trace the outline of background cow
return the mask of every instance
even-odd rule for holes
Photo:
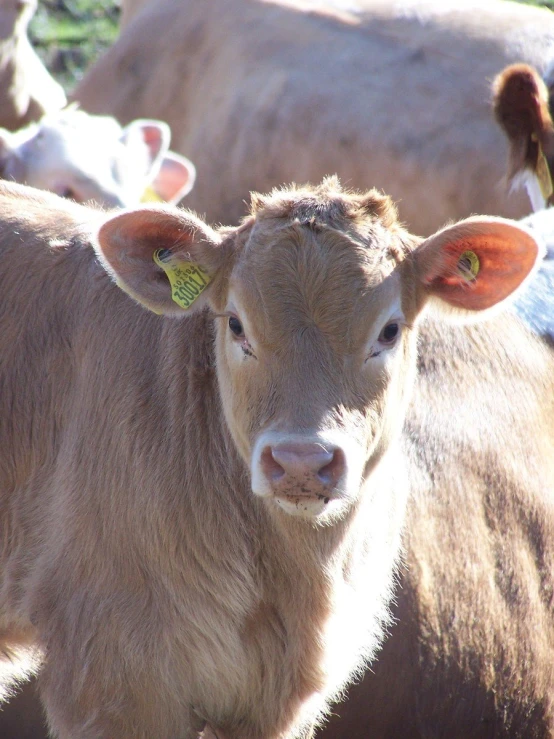
[[[213,221],[237,222],[251,190],[266,191],[285,181],[316,181],[335,171],[351,186],[384,188],[399,203],[400,215],[416,233],[430,233],[449,220],[482,211],[520,217],[529,212],[523,196],[508,196],[501,184],[506,150],[490,116],[490,80],[508,63],[522,59],[543,70],[551,59],[554,46],[554,16],[547,10],[496,0],[474,2],[410,0],[401,4],[364,0],[341,5],[336,3],[247,0],[164,0],[132,10],[117,42],[85,76],[72,95],[88,112],[113,114],[124,123],[140,117],[157,117],[171,124],[174,148],[194,160],[201,176],[187,203]]]
[[[187,158],[169,151],[171,133],[166,123],[153,120],[137,120],[122,128],[113,117],[91,115],[74,107],[70,107],[45,117],[41,121],[15,133],[0,129],[0,175],[5,179],[52,191],[81,203],[90,200],[109,207],[136,205],[142,200],[156,200],[177,203],[193,188],[196,173],[194,165]]]
[[[421,243],[397,226],[390,201],[374,192],[350,196],[332,180],[315,189],[290,188],[253,201],[252,214],[239,228],[213,231],[190,213],[159,208],[109,215],[14,186],[2,188],[2,397],[2,485],[4,525],[2,604],[5,650],[38,643],[47,656],[40,679],[51,722],[61,736],[190,736],[206,719],[230,739],[301,735],[360,659],[374,654],[385,607],[407,493],[433,492],[457,479],[469,502],[485,485],[490,497],[503,494],[507,475],[518,496],[553,488],[552,415],[543,399],[554,378],[551,355],[508,318],[469,328],[425,321],[420,337],[421,363],[434,371],[419,375],[404,434],[399,434],[415,367],[415,348],[421,311],[429,299],[443,318],[454,313],[458,320],[501,301],[520,283],[538,257],[537,245],[526,231],[500,220],[476,219],[449,227]],[[110,282],[98,259],[125,290],[157,312],[184,317],[180,322],[145,312]],[[193,270],[195,282],[181,283],[177,268]],[[200,295],[186,317],[195,286]]]

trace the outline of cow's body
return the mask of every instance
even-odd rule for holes
[[[401,217],[415,233],[429,233],[450,219],[485,211],[519,218],[529,212],[524,197],[507,193],[503,181],[506,150],[490,116],[490,80],[508,63],[522,59],[543,69],[551,59],[554,46],[554,19],[549,11],[508,2],[388,2],[364,0],[347,4],[250,0],[168,0],[147,4],[129,20],[115,44],[82,80],[72,96],[91,112],[114,114],[122,123],[143,116],[165,119],[172,128],[174,150],[191,157],[201,174],[189,205],[215,222],[237,222],[251,190],[266,191],[286,181],[316,181],[335,171],[349,186],[382,188],[398,202]]]
[[[417,262],[403,250],[415,248],[381,197],[343,195],[330,183],[315,191],[290,191],[256,203],[257,212],[242,227],[217,234],[186,213],[156,209],[111,217],[20,188],[2,188],[0,377],[2,544],[1,620],[4,649],[15,652],[37,644],[44,654],[40,688],[53,729],[61,737],[194,737],[205,721],[230,739],[302,737],[351,675],[375,654],[386,615],[407,494],[443,484],[431,474],[434,465],[457,475],[470,496],[486,481],[493,496],[508,472],[543,489],[553,489],[552,415],[543,398],[552,396],[552,356],[513,323],[471,328],[461,340],[446,326],[426,328],[422,348],[438,375],[419,381],[405,436],[397,437],[411,382],[416,317],[428,292],[459,309],[477,310],[516,286],[537,256],[536,245],[525,232],[503,222],[460,224],[423,243]],[[178,322],[145,312],[111,282],[98,257],[124,288],[157,311],[180,314],[150,256],[160,247],[204,264],[214,283],[205,291],[218,319],[201,310]],[[517,254],[515,276],[503,276],[490,295],[472,287],[455,270],[459,240],[481,254],[482,283],[487,288],[497,243]],[[395,299],[399,282],[421,273],[421,279]],[[366,347],[364,313],[377,323]],[[223,277],[239,255],[246,282],[235,265],[228,286]],[[526,381],[514,404],[513,374]],[[525,460],[524,471],[497,449]],[[480,449],[486,439],[490,456],[483,465]],[[235,313],[242,317],[248,339],[238,330]],[[99,227],[99,247],[89,245]],[[444,238],[446,251],[437,263]]]

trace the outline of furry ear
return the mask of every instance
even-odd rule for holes
[[[97,250],[102,263],[121,288],[143,305],[160,314],[181,316],[206,306],[211,284],[222,265],[224,257],[219,235],[192,213],[182,210],[171,210],[162,206],[146,208],[123,212],[109,218],[100,228],[97,235]]]
[[[142,151],[141,161],[144,161],[144,176],[152,179],[159,170],[163,158],[169,149],[171,134],[169,126],[164,122],[155,120],[137,119],[128,124],[123,130],[120,138],[123,144],[131,151],[136,150],[138,156],[139,146]]]
[[[498,218],[475,217],[445,228],[421,243],[414,252],[419,280],[428,297],[437,298],[444,308],[454,309],[458,313],[482,311],[500,303],[519,287],[532,272],[544,252],[530,232],[511,221]]]
[[[186,158],[169,150],[164,156],[161,162],[160,169],[143,197],[143,202],[150,200],[176,204],[186,196],[193,188],[196,177],[196,170],[192,162]]]
[[[536,177],[544,200],[543,207],[552,195],[553,189],[549,162],[554,156],[554,127],[549,108],[549,90],[536,70],[525,64],[515,64],[505,68],[495,79],[493,85],[493,106],[495,118],[508,138],[510,149],[508,171],[508,179],[511,183],[526,170]]]

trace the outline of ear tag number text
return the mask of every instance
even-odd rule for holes
[[[171,287],[172,297],[175,303],[185,310],[188,309],[201,294],[209,284],[210,278],[207,272],[199,265],[189,262],[172,263],[172,255],[167,249],[157,249],[153,255],[153,259],[156,264],[163,269],[168,278]]]

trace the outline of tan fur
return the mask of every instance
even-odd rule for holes
[[[33,121],[37,121],[46,113],[61,109],[66,103],[65,93],[62,88],[50,75],[29,42],[27,31],[28,24],[36,9],[37,0],[0,0],[0,127],[15,130]]]
[[[398,204],[400,217],[414,233],[429,234],[448,221],[481,212],[521,218],[529,209],[524,194],[508,194],[503,186],[507,146],[496,130],[490,111],[490,82],[505,65],[522,60],[542,70],[550,60],[554,18],[548,10],[503,1],[413,0],[396,4],[387,0],[353,0],[344,7],[332,2],[269,0],[165,0],[147,3],[126,23],[118,40],[78,85],[72,96],[89,112],[114,114],[123,123],[142,116],[155,116],[170,123],[175,150],[193,159],[201,175],[187,205],[205,215],[210,222],[236,223],[252,190],[267,192],[285,182],[317,182],[333,172],[352,187],[384,189]]]
[[[521,344],[521,332],[497,320],[494,330],[503,347],[503,373],[490,363],[488,326],[477,327],[462,341],[450,346],[450,370],[439,357],[444,337],[427,333],[421,347],[418,392],[408,417],[406,453],[414,460],[418,472],[412,477],[414,494],[408,507],[405,562],[394,612],[398,620],[370,672],[349,693],[348,700],[333,710],[335,717],[321,735],[322,739],[380,739],[397,736],[406,739],[441,736],[451,739],[543,739],[554,735],[554,618],[552,593],[554,581],[554,503],[552,421],[554,417],[553,382],[542,372],[552,359],[530,354]],[[484,404],[476,414],[466,402],[478,386],[485,390]],[[439,386],[450,399],[437,407],[434,399]],[[466,427],[465,434],[456,439],[459,427]],[[457,451],[451,455],[440,452],[446,448]],[[426,443],[418,443],[425,428]],[[464,367],[459,376],[453,368]]]
[[[552,358],[510,319],[470,330],[426,327],[421,336],[421,354],[436,374],[418,381],[404,436],[398,438],[414,375],[418,317],[430,288],[418,282],[419,243],[394,223],[390,201],[374,192],[360,196],[342,191],[333,179],[315,189],[283,190],[257,200],[253,215],[239,228],[214,231],[188,213],[160,207],[110,216],[12,185],[0,188],[0,321],[3,350],[0,354],[0,461],[1,545],[0,620],[6,649],[33,638],[45,655],[38,683],[51,726],[62,739],[101,737],[165,739],[194,737],[204,721],[227,739],[281,739],[306,736],[344,684],[374,656],[385,620],[407,494],[438,485],[432,470],[459,475],[469,500],[485,479],[491,495],[500,493],[503,479],[477,463],[482,444],[500,471],[499,448],[527,466],[510,468],[515,480],[532,478],[541,489],[552,489],[552,429],[544,398],[551,398]],[[337,513],[319,521],[292,516],[252,492],[251,469],[256,439],[270,428],[305,435],[325,431],[345,439],[345,455],[361,454],[363,469]],[[98,261],[142,297],[141,269],[165,295],[163,275],[144,254],[160,246],[210,267],[209,304],[216,317],[200,309],[178,321],[148,313],[115,286]],[[389,358],[370,361],[368,346],[399,298],[407,326]],[[227,323],[230,300],[246,326],[251,353],[231,336]],[[460,450],[467,447],[474,467],[459,465]],[[421,246],[428,252],[437,243],[431,238]]]
[[[139,14],[142,9],[148,4],[149,0],[122,0],[121,5],[120,28],[125,28],[134,17]]]

